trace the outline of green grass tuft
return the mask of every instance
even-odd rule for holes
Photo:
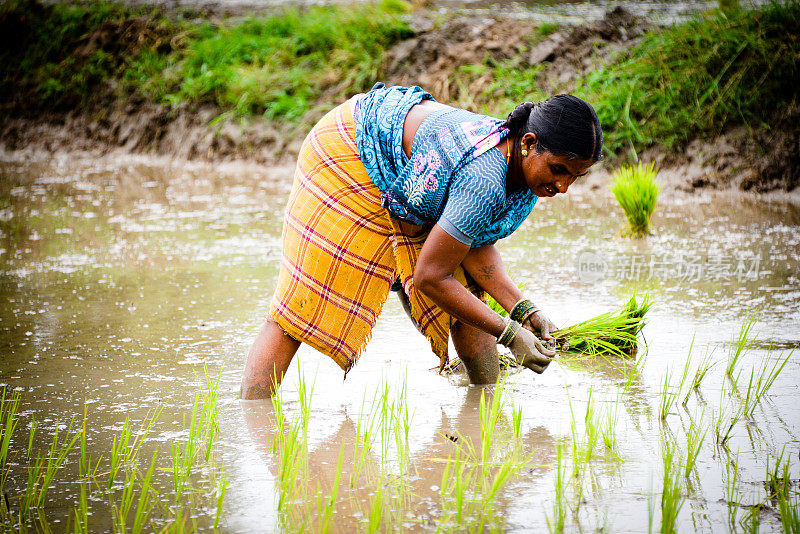
[[[651,234],[649,223],[656,206],[659,188],[655,181],[657,170],[654,163],[646,165],[640,162],[635,166],[623,166],[614,173],[614,180],[611,186],[611,190],[624,211],[630,227],[622,234],[634,237],[640,237]]]

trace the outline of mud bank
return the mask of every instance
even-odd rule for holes
[[[300,121],[292,123],[255,117],[239,118],[214,103],[177,103],[169,106],[135,91],[125,91],[114,78],[96,83],[89,98],[63,101],[56,105],[43,105],[32,90],[23,84],[0,93],[0,148],[6,151],[78,151],[96,153],[144,153],[207,161],[245,160],[268,165],[290,165],[311,125],[340,100],[341,84],[332,79]],[[568,91],[580,79],[640,42],[652,25],[619,7],[608,11],[603,19],[586,24],[545,29],[530,20],[460,16],[442,21],[434,13],[419,9],[410,16],[412,35],[387,49],[377,78],[389,84],[422,85],[440,101],[481,111],[481,103],[473,101],[473,95],[485,94],[495,81],[491,69],[474,76],[462,76],[470,67],[501,61],[510,69],[539,69],[536,78],[537,90],[546,94]],[[643,157],[657,161],[675,187],[687,190],[704,187],[729,188],[758,191],[793,190],[800,178],[800,108],[795,103],[787,110],[777,110],[770,124],[730,127],[710,139],[706,134],[677,149],[650,148]],[[109,20],[91,34],[82,36],[75,44],[70,57],[86,57],[99,51],[119,62],[147,42],[161,50],[180,46],[181,35],[170,32],[144,17],[119,21]],[[25,44],[25,21],[5,18],[0,27],[17,28],[13,42]],[[614,157],[604,162],[608,169],[619,163]]]

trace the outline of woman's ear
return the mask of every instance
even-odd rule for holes
[[[521,139],[521,149],[531,152],[535,149],[537,139],[535,133],[529,132],[523,135]]]

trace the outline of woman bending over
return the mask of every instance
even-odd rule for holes
[[[442,367],[447,363],[449,336],[473,383],[494,383],[499,373],[497,343],[507,346],[521,364],[541,374],[555,355],[533,333],[549,341],[554,326],[540,310],[527,300],[509,278],[494,243],[516,231],[540,198],[563,193],[601,157],[603,135],[596,113],[589,104],[572,95],[557,95],[537,104],[528,102],[518,105],[504,121],[436,103],[431,95],[418,87],[387,87],[378,83],[369,93],[357,95],[328,113],[311,131],[301,147],[283,227],[283,251],[277,288],[270,307],[270,315],[250,350],[242,382],[242,398],[265,398],[273,393],[302,342],[330,356],[347,373],[362,353],[388,294],[396,290],[418,330],[427,337]],[[511,314],[506,321],[483,302],[486,292]]]

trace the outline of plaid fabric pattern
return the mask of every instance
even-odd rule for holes
[[[275,294],[270,307],[270,315],[289,335],[331,357],[346,373],[359,358],[371,336],[372,330],[398,272],[408,295],[417,327],[429,339],[442,367],[446,363],[449,332],[453,319],[413,287],[412,274],[425,237],[408,238],[380,203],[381,191],[374,185],[359,157],[355,138],[356,128],[349,101],[330,111],[311,131],[302,145],[284,220],[282,261]],[[464,271],[459,268],[456,278],[466,284]]]

